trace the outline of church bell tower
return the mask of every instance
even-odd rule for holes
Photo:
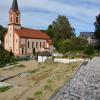
[[[11,25],[12,26],[13,25],[15,29],[20,29],[21,26],[20,21],[20,14],[21,14],[19,10],[17,0],[13,0],[12,6],[9,11],[9,25],[8,23],[9,27]]]
[[[9,17],[8,30],[8,42],[7,40],[8,44],[8,48],[7,46],[8,49],[7,50],[12,52],[15,53],[16,52],[15,47],[16,46],[15,43],[15,38],[16,38],[15,34],[16,30],[15,32],[16,29],[21,29],[20,18],[20,14],[21,14],[19,10],[17,0],[13,0],[12,6],[11,7],[9,11]]]

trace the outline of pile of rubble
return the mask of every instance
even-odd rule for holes
[[[100,58],[98,57],[95,58],[89,62],[88,63],[87,65],[84,65],[80,67],[80,68],[70,81],[71,82],[66,83],[66,85],[60,90],[59,90],[57,94],[50,99],[53,100],[100,100]]]

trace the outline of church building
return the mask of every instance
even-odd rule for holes
[[[48,51],[52,52],[53,50],[53,46],[51,38],[45,33],[39,30],[27,28],[21,26],[21,21],[20,17],[21,13],[18,7],[18,5],[17,0],[13,0],[12,6],[9,11],[9,19],[8,30],[6,34],[5,32],[4,41],[4,48],[9,51],[13,52],[14,55],[17,56],[31,55],[35,52]]]

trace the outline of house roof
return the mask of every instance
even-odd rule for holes
[[[95,32],[80,32],[80,36],[83,37],[88,37],[95,38],[94,33]]]
[[[11,9],[16,12],[17,11],[19,11],[17,0],[13,0],[12,6]]]
[[[15,29],[16,32],[20,37],[25,38],[39,39],[43,39],[50,40],[50,37],[45,33],[39,30],[26,28],[22,27],[21,29]]]

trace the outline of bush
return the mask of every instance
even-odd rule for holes
[[[0,67],[4,67],[6,64],[11,63],[16,61],[16,60],[12,52],[9,52],[3,49],[0,49]]]
[[[95,54],[95,50],[93,46],[90,45],[86,47],[84,51],[84,53],[88,56],[93,56]]]
[[[0,87],[0,92],[4,92],[10,89],[12,87],[6,86],[4,87]]]

